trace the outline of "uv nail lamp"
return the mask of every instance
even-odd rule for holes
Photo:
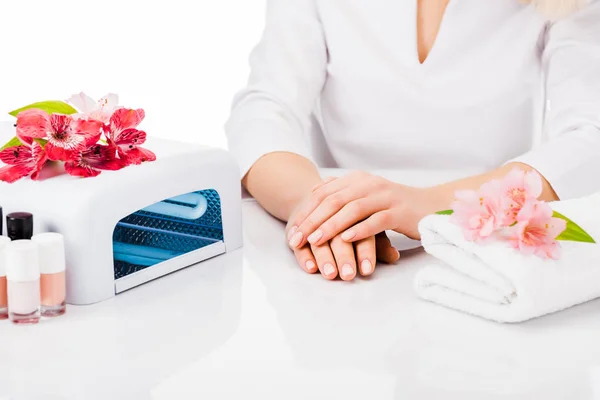
[[[157,154],[157,161],[137,166],[131,166],[116,172],[105,171],[97,177],[84,179],[63,175],[40,181],[25,179],[12,184],[0,183],[0,204],[6,213],[17,211],[31,212],[34,216],[34,233],[47,231],[60,232],[65,238],[67,265],[67,302],[71,304],[89,304],[101,301],[141,284],[242,246],[241,207],[241,193],[238,167],[226,151],[175,142],[149,139],[146,146]]]

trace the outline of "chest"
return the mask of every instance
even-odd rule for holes
[[[417,0],[417,9],[416,18],[417,22],[416,37],[418,57],[421,64],[425,62],[429,54],[435,43],[449,0]]]
[[[504,85],[522,85],[523,81],[533,79],[539,72],[540,46],[546,22],[530,6],[524,5],[517,0],[496,0],[492,3],[478,0],[353,0],[316,0],[329,53],[328,72],[331,79],[344,80],[359,85],[398,85],[407,89],[421,90],[435,88],[447,89],[458,86],[466,92],[470,90],[481,92],[493,90]]]

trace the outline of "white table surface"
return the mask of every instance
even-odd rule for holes
[[[600,399],[600,303],[594,302],[520,325],[502,325],[482,320],[417,299],[411,287],[415,271],[431,259],[419,249],[408,251],[397,265],[380,267],[372,278],[353,282],[327,281],[317,275],[309,276],[298,268],[283,239],[283,225],[269,216],[253,201],[244,201],[245,248],[153,281],[97,305],[79,307],[69,306],[66,315],[31,326],[15,326],[6,321],[0,323],[0,399],[89,399],[445,399]]]
[[[377,399],[600,399],[600,302],[594,301],[563,312],[518,325],[500,325],[419,300],[411,289],[414,273],[431,259],[419,249],[407,251],[397,265],[379,267],[373,277],[352,282],[327,281],[317,275],[308,275],[298,268],[284,241],[283,225],[266,214],[252,199],[243,203],[245,247],[239,250],[196,265],[131,290],[99,304],[81,307],[69,306],[66,315],[31,326],[16,326],[0,320],[0,400],[237,399]],[[455,178],[462,174],[407,171],[396,176],[404,183],[424,185]],[[395,235],[392,240],[400,247],[415,245]],[[338,171],[324,171],[325,175],[342,173]]]

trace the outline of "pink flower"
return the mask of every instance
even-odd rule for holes
[[[462,228],[466,239],[470,241],[478,241],[488,238],[499,228],[504,225],[504,215],[502,205],[500,198],[497,194],[500,186],[498,181],[493,181],[488,184],[483,186],[480,192],[472,191],[458,191],[456,194],[456,200],[452,206],[454,212],[451,217],[452,222]]]
[[[115,94],[108,94],[97,101],[95,101],[89,96],[83,93],[79,93],[71,96],[67,101],[77,108],[81,112],[72,116],[77,119],[97,120],[105,124],[108,124],[113,113],[118,108],[118,96]]]
[[[118,170],[124,167],[125,165],[124,161],[117,158],[114,147],[98,144],[94,144],[88,148],[73,155],[71,159],[65,163],[65,169],[70,175],[84,177],[94,177],[100,174],[102,170]]]
[[[31,145],[34,139],[45,139],[47,142],[44,149],[48,159],[53,160],[67,161],[71,153],[80,151],[84,149],[89,141],[97,142],[101,135],[102,123],[98,121],[90,120],[75,120],[68,115],[56,114],[49,115],[44,111],[33,109],[20,112],[17,117],[17,135],[22,142]]]
[[[526,202],[530,200],[536,200],[542,195],[542,180],[540,176],[536,171],[526,172],[515,167],[502,181],[503,183],[502,195],[505,196],[506,206],[505,212],[510,224],[515,223],[517,215]]]
[[[547,203],[535,200],[527,200],[521,209],[516,218],[517,223],[513,226],[508,228],[507,237],[512,247],[526,254],[534,254],[545,259],[547,258],[558,259],[560,254],[560,246],[556,239],[566,228],[566,220],[553,217],[553,210]]]
[[[0,160],[8,165],[0,168],[0,180],[11,183],[28,176],[35,180],[39,178],[39,173],[47,159],[45,152],[41,145],[33,141],[31,146],[23,145],[8,148],[0,152]]]
[[[110,124],[104,129],[108,130],[106,134],[109,145],[115,147],[120,158],[124,160],[127,165],[134,164],[139,164],[145,161],[153,161],[157,158],[152,151],[138,147],[146,141],[146,133],[136,129],[146,115],[142,109],[135,110],[129,109],[118,109],[113,114],[110,120]]]

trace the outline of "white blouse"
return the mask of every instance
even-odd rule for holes
[[[251,54],[251,73],[248,86],[235,97],[231,116],[226,125],[229,148],[240,164],[242,175],[263,155],[277,151],[294,152],[313,160],[323,166],[366,170],[383,169],[493,169],[509,161],[520,161],[537,169],[552,185],[561,198],[575,197],[600,190],[600,1],[592,1],[585,9],[554,23],[545,19],[533,7],[514,0],[450,0],[435,44],[423,65],[418,60],[416,29],[417,0],[268,0],[266,26],[262,40]]]

